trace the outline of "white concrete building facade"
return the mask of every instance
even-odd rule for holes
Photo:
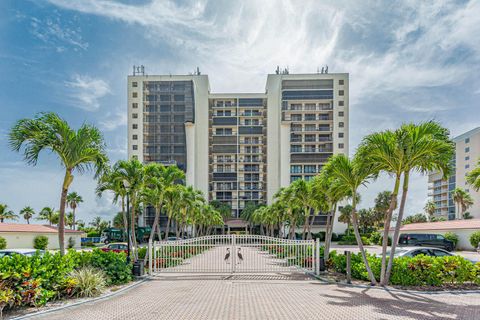
[[[207,75],[133,75],[128,77],[128,156],[146,163],[154,161],[166,164],[175,164],[186,172],[186,183],[202,191],[210,201],[214,200],[228,204],[232,209],[232,218],[238,218],[247,203],[271,203],[276,192],[297,179],[310,179],[317,174],[329,157],[338,153],[348,154],[349,146],[349,78],[347,73],[287,74],[268,74],[265,93],[211,93]],[[150,224],[153,216],[147,212],[143,223]],[[323,217],[319,216],[315,224],[321,227]],[[337,223],[339,227],[336,232],[342,231],[345,227]]]

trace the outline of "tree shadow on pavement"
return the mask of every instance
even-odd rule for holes
[[[359,308],[366,307],[371,307],[378,314],[388,315],[410,319],[446,320],[447,319],[480,319],[480,301],[478,305],[467,305],[451,304],[447,301],[435,300],[423,294],[409,293],[398,293],[385,290],[371,289],[365,289],[361,291],[357,289],[338,288],[332,291],[340,293],[337,295],[327,294],[322,296],[329,299],[328,304],[345,308],[350,307],[355,307]],[[453,294],[450,301],[459,302],[459,295]]]

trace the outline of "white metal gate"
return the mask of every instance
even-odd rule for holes
[[[149,244],[150,258],[148,264],[150,274],[167,272],[180,273],[265,273],[288,272],[314,272],[318,274],[319,266],[319,242],[312,240],[289,240],[257,235],[213,235],[174,241],[156,241]]]

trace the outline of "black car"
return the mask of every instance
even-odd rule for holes
[[[398,244],[402,246],[426,246],[433,247],[442,248],[448,251],[452,251],[454,249],[454,245],[453,241],[445,239],[444,235],[438,234],[424,234],[416,233],[414,234],[402,234],[400,235]]]

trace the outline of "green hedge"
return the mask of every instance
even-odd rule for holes
[[[6,239],[0,236],[0,250],[6,249],[7,245],[7,243]]]
[[[457,285],[465,283],[474,283],[480,286],[480,262],[475,264],[459,256],[433,257],[421,255],[414,257],[403,257],[395,258],[392,270],[390,281],[390,285],[413,286],[439,286],[445,284],[450,284]],[[360,253],[351,255],[352,277],[361,280],[369,281],[368,275]],[[346,273],[346,257],[332,250],[327,264],[330,269],[340,273]],[[368,261],[377,280],[380,278],[381,262],[381,258],[372,255],[368,255]]]
[[[34,238],[34,243],[33,245],[34,249],[41,250],[46,250],[46,249],[48,246],[49,241],[48,237],[43,235],[39,235]]]
[[[454,250],[456,247],[459,239],[458,235],[452,232],[448,232],[444,234],[445,239],[452,241],[454,244]]]
[[[0,294],[0,307],[12,308],[24,306],[40,306],[51,300],[71,296],[75,283],[69,275],[72,271],[87,266],[101,269],[107,276],[107,284],[114,284],[126,283],[132,279],[131,266],[126,264],[126,254],[117,254],[113,252],[106,252],[96,249],[90,252],[78,252],[71,250],[62,257],[59,252],[54,254],[47,252],[43,255],[37,254],[30,257],[22,255],[0,258],[0,291],[6,294]]]
[[[474,248],[477,248],[480,242],[480,231],[475,231],[477,232],[472,233],[469,239],[471,244]]]

